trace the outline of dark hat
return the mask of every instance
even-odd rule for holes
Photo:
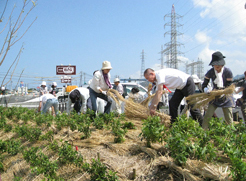
[[[224,58],[227,58],[220,52],[218,51],[212,54],[212,59],[209,65],[213,65],[211,66],[216,65],[225,65],[225,61]]]
[[[131,90],[132,93],[134,94],[139,92],[139,88],[135,87],[134,86]]]

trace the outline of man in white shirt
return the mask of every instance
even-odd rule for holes
[[[40,102],[42,105],[41,104],[42,109],[41,114],[43,114],[47,113],[47,112],[50,107],[54,107],[54,111],[57,116],[59,113],[58,107],[59,103],[57,99],[54,95],[47,93],[43,95],[40,98]]]
[[[163,91],[163,85],[164,85],[169,89],[175,89],[175,91],[170,101],[169,102],[169,112],[171,116],[171,123],[175,122],[177,117],[178,117],[178,108],[180,103],[183,98],[193,94],[195,93],[195,84],[192,78],[187,74],[181,71],[176,69],[168,68],[162,69],[158,71],[154,71],[153,69],[149,68],[144,71],[144,75],[147,80],[152,83],[156,82],[157,88],[156,94],[155,95],[149,108],[151,113],[149,114],[154,115],[158,104],[162,95]],[[199,109],[192,109],[194,105],[190,105],[191,109],[190,110],[191,116],[192,114],[193,119],[198,120],[198,121],[201,126],[203,119]]]

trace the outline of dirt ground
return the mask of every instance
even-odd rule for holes
[[[99,130],[91,128],[91,137],[87,139],[81,140],[82,133],[65,128],[59,131],[57,131],[55,127],[52,126],[48,129],[52,129],[55,133],[54,140],[68,141],[72,145],[78,147],[78,152],[82,155],[86,162],[90,163],[92,159],[100,157],[101,162],[105,164],[109,169],[117,173],[118,178],[123,181],[130,180],[142,181],[146,180],[155,181],[162,181],[166,180],[171,181],[179,181],[183,180],[182,175],[169,168],[164,165],[157,164],[156,160],[160,157],[167,154],[163,144],[156,143],[152,144],[152,148],[147,148],[145,141],[141,141],[140,135],[142,123],[140,120],[127,120],[133,122],[137,129],[128,130],[125,137],[125,141],[122,143],[114,143],[114,137],[110,131],[105,129]],[[2,181],[14,180],[14,177],[19,177],[23,180],[29,181],[33,180],[37,181],[46,178],[42,175],[36,175],[31,172],[30,166],[24,159],[21,153],[14,156],[7,156],[3,161],[5,172],[1,174]],[[57,175],[66,180],[77,181],[86,181],[90,180],[90,175],[84,172],[72,165],[61,166],[57,171]],[[23,139],[22,144],[24,146],[30,147],[37,146],[41,148],[43,153],[49,155],[50,161],[55,160],[58,158],[57,154],[51,153],[47,147],[48,141],[39,141],[31,143]],[[18,137],[15,132],[5,133],[2,130],[0,133],[0,139],[5,140]],[[133,172],[136,171],[136,176],[133,180]],[[49,130],[43,129],[44,133]]]

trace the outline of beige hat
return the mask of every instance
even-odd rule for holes
[[[112,69],[111,64],[109,61],[104,61],[102,64],[102,70],[107,69]]]
[[[115,78],[114,81],[115,82],[120,82],[120,79],[119,78]]]

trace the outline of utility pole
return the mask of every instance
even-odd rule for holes
[[[167,61],[167,65],[171,68],[179,69],[178,68],[178,63],[181,61],[177,59],[177,55],[179,54],[183,54],[183,53],[177,50],[177,47],[184,44],[182,44],[177,42],[177,36],[181,35],[183,34],[177,31],[177,27],[183,26],[177,22],[175,21],[178,19],[182,17],[183,16],[177,15],[175,11],[174,5],[173,3],[171,14],[168,14],[164,16],[164,21],[166,17],[171,17],[171,24],[170,22],[165,24],[164,27],[165,29],[165,26],[171,26],[171,31],[165,33],[164,36],[164,38],[166,34],[170,34],[171,36],[171,41],[165,44],[166,48],[166,49],[163,50],[163,54],[164,53],[169,57]]]
[[[141,68],[140,79],[144,78],[143,77],[144,71],[145,71],[145,67],[144,54],[144,50],[142,50],[141,57]]]
[[[80,81],[79,85],[81,88],[83,84],[82,81],[82,71],[80,71]]]
[[[86,76],[85,78],[85,73],[83,73],[84,75],[84,85],[86,82],[85,80]]]

